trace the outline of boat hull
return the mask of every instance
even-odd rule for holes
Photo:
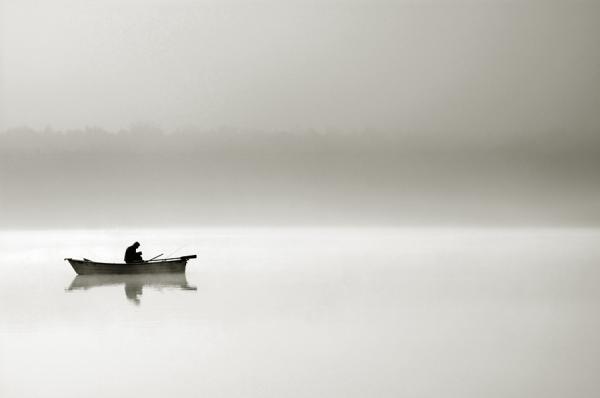
[[[161,273],[184,273],[187,265],[187,259],[180,259],[160,261],[133,263],[107,263],[72,259],[68,258],[67,260],[78,275],[116,274],[138,274]]]

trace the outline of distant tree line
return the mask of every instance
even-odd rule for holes
[[[374,131],[352,132],[268,132],[225,129],[206,131],[192,128],[169,131],[140,125],[113,133],[98,127],[64,131],[15,128],[0,133],[0,227],[23,226],[175,225],[305,223],[356,224],[486,223],[555,223],[600,224],[598,209],[600,160],[599,134],[554,132],[545,134],[499,135],[494,136],[450,134],[446,136]]]
[[[62,153],[66,152],[121,153],[240,153],[303,154],[312,153],[357,155],[371,153],[392,154],[417,154],[460,153],[531,154],[535,156],[555,155],[594,154],[600,151],[600,132],[583,132],[575,133],[560,131],[548,132],[544,134],[501,134],[489,135],[484,132],[476,135],[457,132],[442,134],[414,134],[410,132],[388,131],[331,132],[311,130],[303,132],[283,132],[247,131],[228,128],[205,130],[194,128],[183,128],[167,132],[150,125],[135,125],[127,129],[111,132],[99,127],[89,127],[72,130],[56,130],[49,128],[38,130],[27,127],[11,128],[0,132],[0,153]]]

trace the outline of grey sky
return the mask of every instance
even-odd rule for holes
[[[471,131],[481,133],[514,131],[597,130],[600,126],[600,22],[600,3],[596,1],[358,1],[181,1],[0,0],[0,129],[26,124],[35,127],[75,128],[93,124],[116,130],[142,121],[169,129],[192,124],[206,129],[225,125],[247,128],[272,129],[336,128],[343,129],[381,128],[426,131]]]

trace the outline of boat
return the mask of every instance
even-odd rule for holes
[[[85,258],[81,259],[65,258],[70,264],[78,275],[111,274],[137,274],[160,273],[184,273],[187,265],[187,261],[198,257],[195,255],[182,256],[182,257],[162,259],[158,259],[132,263],[113,263],[93,261]]]

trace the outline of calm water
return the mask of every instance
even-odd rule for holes
[[[0,397],[157,397],[176,396],[239,397],[593,397],[600,392],[600,231],[589,229],[292,229],[223,229],[0,232]],[[120,260],[124,249],[135,240],[140,240],[145,257],[180,249],[175,254],[199,254],[189,263],[187,276],[78,278],[63,257]]]

